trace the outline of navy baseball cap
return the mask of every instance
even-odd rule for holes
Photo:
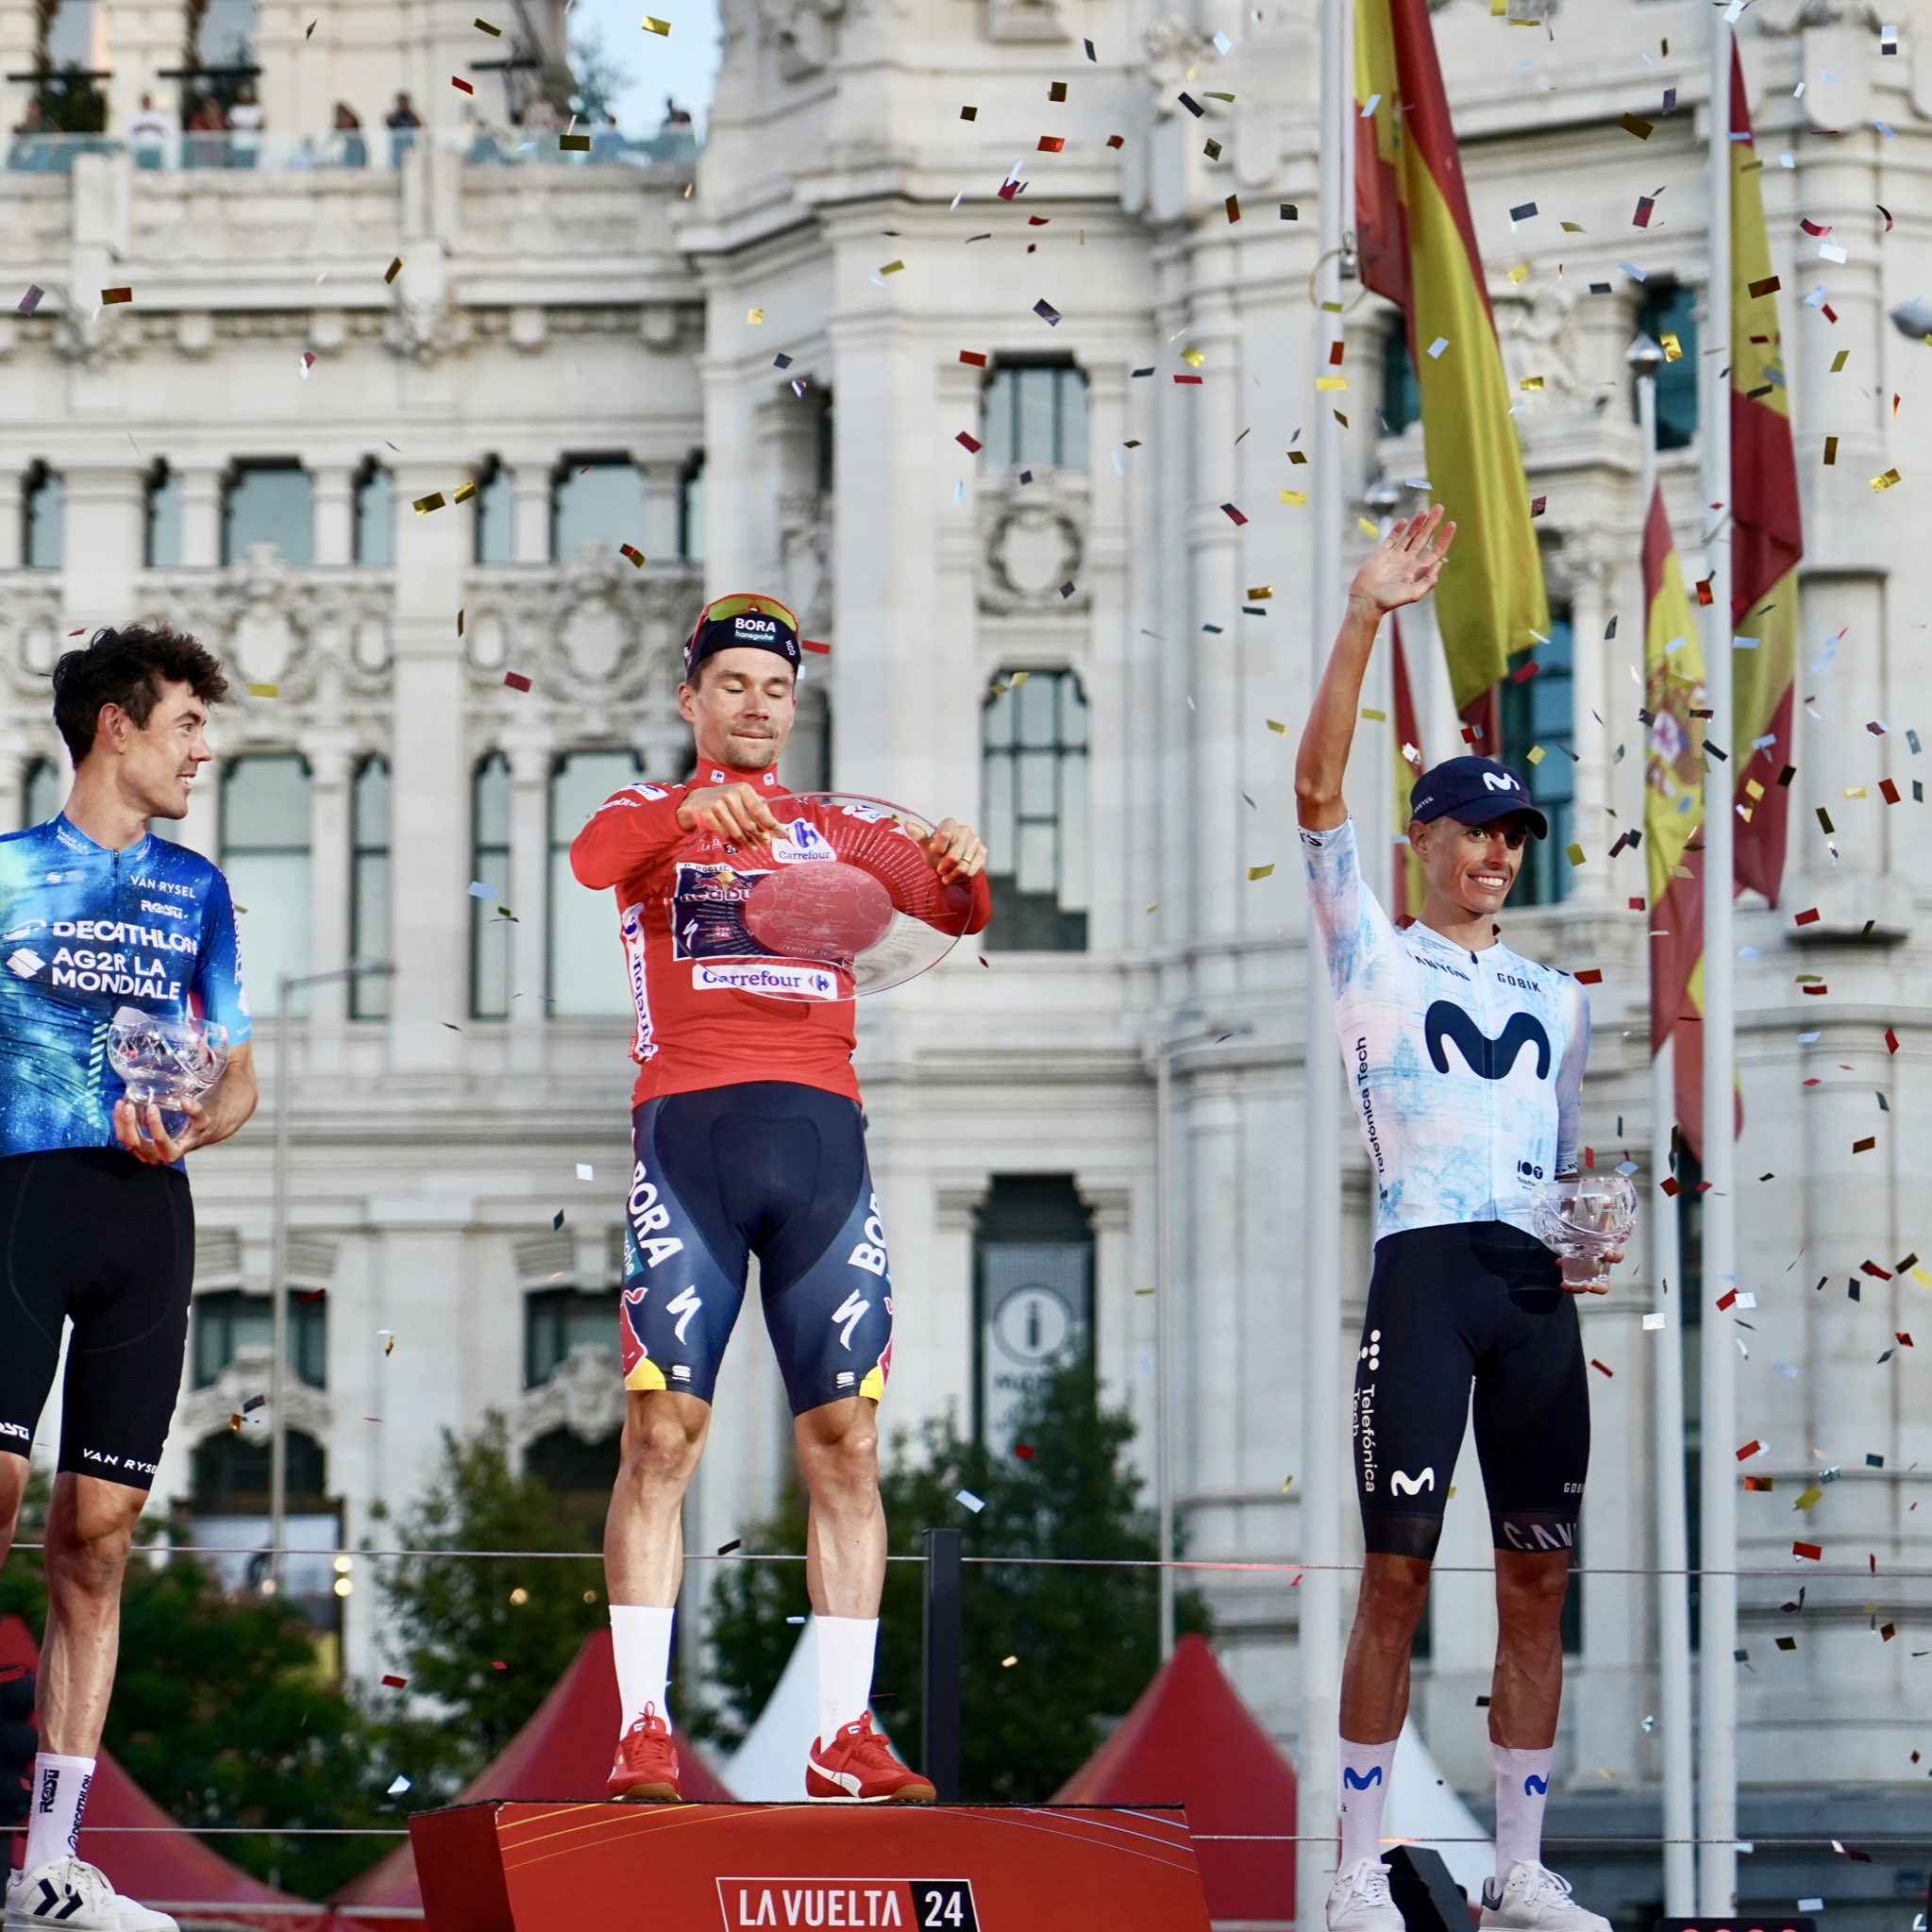
[[[781,601],[764,595],[735,594],[712,600],[700,613],[683,651],[686,680],[693,678],[704,658],[731,647],[752,647],[772,650],[798,670],[800,664],[800,633],[797,618]]]
[[[1442,762],[1417,779],[1410,795],[1410,818],[1425,822],[1450,815],[1468,825],[1486,825],[1511,813],[1522,815],[1538,840],[1548,838],[1548,819],[1534,806],[1522,780],[1501,763],[1470,754]]]

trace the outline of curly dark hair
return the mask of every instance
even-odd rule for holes
[[[62,653],[52,673],[55,720],[76,769],[92,748],[101,706],[117,704],[138,728],[145,726],[159,699],[162,682],[186,683],[203,703],[213,706],[227,697],[228,687],[220,662],[193,636],[160,622],[97,630],[84,647]]]

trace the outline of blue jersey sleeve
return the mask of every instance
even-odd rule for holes
[[[226,1027],[231,1049],[247,1041],[251,1034],[251,1017],[243,980],[237,921],[231,895],[225,876],[216,870],[208,894],[202,937],[191,990],[202,1018]]]
[[[1590,1044],[1590,1012],[1588,995],[1580,984],[1571,983],[1575,1010],[1570,1035],[1559,1069],[1556,1086],[1558,1119],[1555,1174],[1564,1177],[1578,1172],[1580,1152],[1580,1091]]]
[[[1321,942],[1336,1000],[1352,992],[1359,995],[1392,967],[1397,940],[1394,927],[1361,875],[1355,828],[1352,817],[1329,831],[1301,830],[1307,888],[1315,927]]]

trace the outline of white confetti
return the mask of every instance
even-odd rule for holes
[[[984,1501],[967,1489],[962,1488],[956,1495],[955,1501],[974,1514],[982,1512],[985,1506]]]

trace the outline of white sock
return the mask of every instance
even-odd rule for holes
[[[674,1609],[667,1607],[613,1604],[609,1605],[621,1710],[621,1730],[628,1731],[648,1704],[670,1725],[666,1700]]]
[[[1517,1862],[1540,1862],[1542,1823],[1554,1748],[1521,1750],[1492,1743],[1496,1804],[1496,1882],[1499,1891]]]
[[[821,1742],[830,1741],[840,1728],[861,1717],[869,1706],[879,1620],[826,1617],[815,1617],[817,1649],[818,1700],[818,1736]]]
[[[76,1856],[81,1816],[95,1767],[95,1759],[41,1752],[34,1761],[27,1843],[23,1872],[31,1872],[45,1864]]]
[[[1398,1740],[1364,1744],[1344,1739],[1339,1739],[1339,1779],[1341,1842],[1339,1868],[1345,1870],[1359,1859],[1381,1856],[1381,1823]]]

